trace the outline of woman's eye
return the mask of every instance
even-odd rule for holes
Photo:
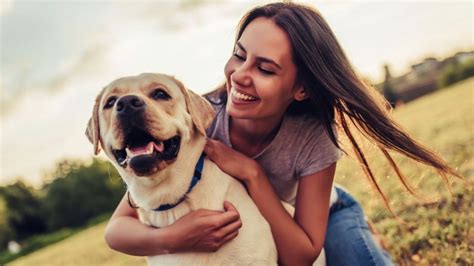
[[[116,97],[110,97],[107,101],[104,107],[104,109],[108,109],[112,107],[113,107],[117,99]]]
[[[165,92],[164,90],[160,89],[155,89],[150,95],[152,99],[157,100],[166,100],[171,99],[170,95]]]
[[[258,68],[259,70],[262,74],[270,76],[271,75],[276,74],[272,71],[270,71],[260,67]]]
[[[244,61],[246,59],[244,57],[236,53],[235,53],[232,55],[241,61]]]

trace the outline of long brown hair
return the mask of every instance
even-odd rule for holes
[[[292,114],[309,113],[322,121],[333,143],[340,148],[331,126],[335,121],[347,137],[362,168],[371,183],[382,197],[389,210],[393,213],[384,194],[378,184],[364,154],[351,129],[356,128],[367,139],[376,145],[382,152],[403,185],[411,194],[416,195],[415,191],[405,177],[388,151],[395,151],[423,164],[433,167],[448,184],[448,174],[462,178],[444,160],[409,136],[392,118],[390,114],[390,105],[373,87],[365,83],[355,72],[332,31],[318,11],[310,7],[298,4],[286,3],[274,3],[254,8],[245,15],[240,22],[236,38],[236,43],[245,29],[253,20],[259,17],[265,17],[270,19],[288,34],[292,47],[294,63],[297,67],[297,83],[301,84],[310,98],[303,101],[294,101],[289,107],[287,113]],[[216,100],[215,95],[224,105],[227,97],[224,85],[215,91],[208,94],[208,98]]]

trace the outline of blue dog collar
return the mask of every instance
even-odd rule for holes
[[[205,153],[203,152],[200,157],[195,167],[194,173],[189,187],[187,191],[176,203],[172,204],[167,204],[161,205],[157,208],[153,209],[155,211],[165,211],[171,209],[175,207],[185,200],[186,196],[191,192],[194,187],[199,181],[201,178],[202,171],[204,163]]]

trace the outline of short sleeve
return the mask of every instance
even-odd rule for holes
[[[332,141],[324,127],[324,125],[320,123],[314,123],[313,126],[308,128],[308,132],[305,139],[305,144],[299,152],[296,166],[297,174],[297,178],[313,174],[326,168],[339,160],[342,156],[342,152]],[[337,139],[337,134],[333,125],[332,129]]]
[[[213,102],[214,99],[209,100],[209,99],[205,98],[210,101],[209,102],[213,108],[216,113],[216,114],[212,122],[206,129],[206,136],[210,138],[212,138],[213,135],[215,135],[215,133],[218,121],[221,115],[221,113],[224,107],[223,106],[225,105],[216,104],[214,100]]]

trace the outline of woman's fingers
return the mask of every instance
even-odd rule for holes
[[[238,234],[238,230],[242,225],[238,211],[232,203],[226,201],[224,204],[224,211],[219,211],[204,209],[198,209],[187,214],[176,221],[173,225],[176,229],[176,240],[177,238],[176,250],[181,251],[216,251],[225,243],[234,238]]]
[[[242,221],[238,220],[223,227],[219,229],[216,233],[216,234],[221,240],[222,241],[229,235],[233,234],[237,234],[242,225]]]
[[[240,216],[238,212],[235,208],[230,202],[225,202],[224,205],[225,212],[217,215],[212,216],[209,220],[209,224],[212,225],[212,229],[214,230],[216,229],[237,221],[240,221]]]
[[[213,234],[217,243],[221,246],[225,243],[236,237],[238,235],[238,231],[242,226],[242,222],[239,214],[237,210],[233,204],[228,201],[224,201],[224,208],[226,212],[222,216],[223,219],[222,222],[223,225],[218,228]],[[229,216],[224,217],[226,213]]]
[[[228,201],[224,201],[224,210],[227,211],[233,211],[237,212],[237,210],[234,205],[230,202]]]
[[[238,234],[239,229],[241,228],[242,224],[241,220],[239,218],[239,220],[232,222],[221,227],[213,231],[209,236],[211,251],[216,251],[223,245],[229,241],[235,238]]]
[[[222,214],[222,211],[211,210],[207,209],[199,209],[192,213],[193,214],[200,217],[210,216],[220,214]]]
[[[206,146],[205,144],[204,150],[207,155],[214,161],[214,159],[218,159],[220,154],[231,155],[235,155],[237,152],[232,149],[221,142],[216,140],[211,139],[207,139]]]
[[[214,140],[208,138],[206,144],[204,148],[204,152],[212,159],[213,159],[215,154],[214,150],[215,146],[214,144]]]
[[[236,236],[237,238],[238,232],[239,231],[235,231],[235,232],[229,234],[224,237],[221,242],[221,246],[228,242],[229,241],[235,238]]]

